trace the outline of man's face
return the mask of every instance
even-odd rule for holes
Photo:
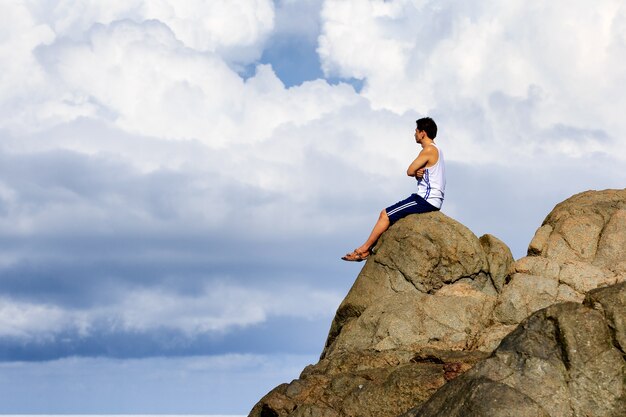
[[[416,127],[414,136],[417,143],[419,143],[421,139],[421,135],[425,132],[421,131]]]

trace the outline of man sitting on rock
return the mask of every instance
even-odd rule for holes
[[[445,189],[445,168],[443,154],[434,142],[437,132],[437,126],[433,119],[427,117],[416,120],[417,125],[414,136],[417,143],[421,145],[422,149],[416,158],[407,169],[407,175],[417,179],[417,193],[381,211],[379,218],[366,242],[351,253],[344,255],[342,259],[348,261],[363,261],[370,255],[371,249],[382,234],[392,224],[398,220],[410,214],[423,213],[439,210],[443,202]]]

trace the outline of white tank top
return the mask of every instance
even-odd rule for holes
[[[432,166],[425,169],[423,178],[417,180],[418,189],[417,194],[423,198],[429,203],[437,208],[441,208],[444,198],[446,181],[445,176],[445,165],[442,151],[437,146],[433,144],[438,150],[438,161]]]

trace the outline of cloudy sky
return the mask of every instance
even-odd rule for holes
[[[340,262],[339,257],[363,242],[380,210],[414,192],[415,184],[403,173],[418,150],[412,138],[416,118],[429,115],[440,125],[437,141],[445,152],[449,179],[443,212],[470,227],[478,236],[490,232],[506,242],[519,259],[545,216],[559,201],[585,189],[626,188],[626,93],[626,8],[620,0],[581,1],[327,0],[0,0],[0,393],[0,413],[155,413],[246,414],[258,399],[277,384],[296,378],[302,368],[319,357],[334,312],[362,266]]]

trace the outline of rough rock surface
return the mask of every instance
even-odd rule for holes
[[[381,238],[336,314],[320,362],[305,369],[298,380],[277,387],[262,399],[251,412],[250,416],[374,416],[378,417],[395,416],[423,402],[447,381],[465,371],[487,354],[466,349],[474,343],[481,329],[487,325],[496,301],[497,288],[503,286],[505,273],[514,261],[508,247],[493,236],[486,236],[479,240],[468,228],[439,212],[406,217],[394,224]]]
[[[404,417],[413,417],[532,416],[571,417],[585,416],[604,417],[626,416],[626,363],[623,337],[626,331],[626,282],[609,287],[593,290],[587,295],[584,305],[570,302],[557,304],[536,312],[523,322],[516,330],[506,337],[492,355],[458,378],[444,386],[424,404],[406,413]]]
[[[406,217],[399,221],[382,236],[373,255],[364,267],[353,286],[339,308],[331,327],[322,358],[340,352],[368,349],[379,351],[408,347],[413,348],[428,347],[446,350],[460,350],[470,344],[488,320],[496,300],[497,288],[503,280],[502,271],[508,270],[513,261],[510,250],[493,236],[483,236],[484,245],[468,228],[439,212]],[[495,283],[490,273],[496,271]]]
[[[626,280],[626,190],[608,190],[600,192],[592,191],[576,195],[556,206],[535,234],[526,257],[514,262],[507,245],[489,234],[478,239],[468,228],[439,212],[410,216],[394,224],[382,237],[336,313],[319,363],[306,367],[298,379],[275,388],[256,404],[249,416],[338,416],[397,416],[410,409],[414,411],[444,385],[440,393],[465,383],[454,398],[466,408],[444,409],[449,413],[437,414],[436,396],[427,404],[432,415],[503,416],[602,416],[610,414],[584,414],[591,394],[608,404],[622,404],[624,377],[615,352],[623,359],[626,338],[623,296],[595,289]],[[548,406],[538,399],[545,394],[555,401]],[[496,353],[464,375],[467,370],[491,354],[501,344]],[[609,338],[614,346],[603,350]],[[514,371],[522,369],[522,376],[514,377]],[[553,307],[563,300],[571,303]],[[617,383],[608,387],[603,380]],[[592,389],[589,381],[600,384]]]
[[[571,197],[556,206],[546,218],[530,243],[527,256],[516,261],[512,266],[496,302],[493,317],[494,325],[515,325],[530,314],[555,303],[569,301],[582,302],[586,293],[593,289],[626,281],[626,190],[587,191]],[[495,345],[474,346],[483,351],[491,351]],[[491,332],[488,327],[484,332]]]

